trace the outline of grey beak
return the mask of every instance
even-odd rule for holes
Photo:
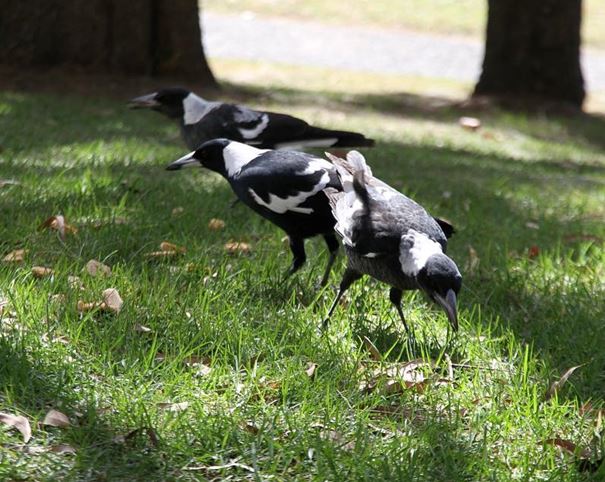
[[[128,107],[133,109],[140,108],[150,108],[157,107],[161,104],[155,99],[156,93],[146,95],[142,96],[131,99],[128,103]]]
[[[437,302],[442,306],[445,311],[449,321],[453,328],[456,332],[458,331],[457,302],[456,295],[454,291],[450,289],[447,293],[445,298],[436,293],[434,295]]]
[[[182,168],[199,162],[199,160],[194,157],[196,151],[193,151],[188,154],[169,164],[166,168],[166,170],[178,170]]]

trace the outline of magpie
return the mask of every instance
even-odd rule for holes
[[[335,166],[342,185],[342,190],[333,189],[329,186],[325,189],[336,221],[335,230],[342,238],[348,262],[340,284],[339,290],[324,322],[325,326],[342,296],[349,286],[364,275],[368,275],[391,286],[389,299],[396,309],[407,333],[410,335],[401,306],[403,290],[421,290],[443,308],[454,331],[458,330],[456,300],[463,280],[455,262],[446,255],[447,235],[452,235],[453,229],[449,223],[431,217],[422,206],[375,177],[361,154],[354,150],[347,154],[346,160],[327,154]]]
[[[153,93],[132,99],[128,104],[134,108],[150,108],[179,121],[184,140],[189,149],[197,149],[203,142],[216,138],[227,138],[263,149],[284,149],[293,150],[311,147],[355,147],[374,146],[374,141],[359,133],[325,129],[309,125],[303,120],[286,114],[258,111],[239,105],[206,100],[185,89],[172,87],[163,89]]]
[[[220,138],[205,142],[196,150],[173,162],[167,166],[166,170],[177,170],[196,163],[223,176],[228,182],[240,201],[262,216],[285,231],[288,236],[293,259],[288,275],[295,273],[306,261],[304,239],[322,234],[330,253],[328,263],[321,284],[326,284],[339,247],[339,243],[334,232],[335,221],[326,194],[322,191],[328,187],[338,191],[342,188],[334,166],[326,160],[305,153],[260,149],[236,141]]]

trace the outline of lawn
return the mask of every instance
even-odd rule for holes
[[[487,13],[487,0],[352,0],[344,9],[341,2],[329,2],[321,0],[204,0],[200,2],[202,9],[227,13],[251,12],[262,15],[279,16],[339,24],[367,25],[394,28],[407,28],[441,34],[457,34],[483,38]],[[583,41],[590,46],[605,49],[605,3],[601,0],[584,0],[583,13]]]
[[[460,334],[446,341],[447,318],[418,294],[406,295],[403,308],[419,342],[411,351],[383,286],[366,279],[353,286],[324,334],[317,329],[333,298],[344,261],[342,257],[327,288],[317,287],[327,256],[321,239],[308,241],[308,264],[297,276],[284,280],[290,257],[282,232],[240,205],[229,207],[234,195],[222,179],[201,169],[167,173],[162,167],[185,152],[175,126],[154,113],[129,111],[117,97],[0,91],[0,257],[19,249],[27,249],[23,262],[0,261],[0,299],[6,302],[0,316],[0,413],[25,416],[33,432],[27,445],[17,430],[0,424],[0,478],[4,480],[512,480],[603,480],[605,468],[594,474],[586,470],[603,457],[602,401],[605,394],[605,222],[605,119],[597,116],[552,117],[504,112],[493,108],[464,109],[454,102],[463,98],[465,85],[306,69],[306,77],[287,70],[224,62],[219,70],[228,86],[223,95],[269,109],[288,111],[329,127],[360,130],[377,140],[377,147],[365,153],[375,173],[457,227],[448,252],[461,268],[465,281],[459,298]],[[117,289],[124,302],[121,312],[78,309],[78,302],[98,302],[107,288]],[[50,216],[60,214],[78,231],[64,234],[39,226]],[[69,426],[57,427],[40,424],[51,408],[68,416]],[[110,266],[112,274],[92,276],[84,269],[91,258]],[[186,248],[185,254],[153,256],[164,240]],[[480,117],[482,127],[467,132],[457,122],[461,115]],[[223,246],[230,241],[248,242],[251,252],[229,254]],[[567,369],[581,364],[557,390],[549,389]],[[32,266],[51,267],[52,275],[35,278]],[[212,218],[224,220],[223,230],[208,227]],[[568,442],[579,448],[575,455],[560,447]]]

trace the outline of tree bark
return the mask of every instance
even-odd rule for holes
[[[4,0],[0,20],[0,63],[31,67],[76,66],[98,72],[116,72],[130,74],[184,76],[200,80],[208,87],[216,87],[217,83],[207,63],[202,44],[197,0]]]
[[[487,32],[482,74],[475,88],[474,95],[484,95],[518,101],[532,100],[572,104],[581,108],[585,96],[584,83],[580,63],[581,0],[488,0],[488,13]]]

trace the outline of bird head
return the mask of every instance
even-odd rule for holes
[[[225,175],[225,164],[223,152],[226,147],[232,142],[227,139],[219,138],[204,142],[197,150],[193,151],[177,160],[169,164],[166,168],[168,170],[178,170],[184,167],[195,165],[197,163],[204,167]]]
[[[454,261],[442,252],[441,245],[422,233],[411,229],[401,238],[400,253],[400,261],[403,272],[408,275],[414,277],[418,285],[428,296],[431,300],[439,304],[444,310],[454,330],[458,331],[457,304],[457,296],[460,290],[462,282],[462,277]]]
[[[131,108],[149,108],[157,111],[171,118],[180,119],[184,114],[184,101],[192,93],[185,89],[177,87],[172,87],[159,90],[153,93],[131,99],[127,105]]]

